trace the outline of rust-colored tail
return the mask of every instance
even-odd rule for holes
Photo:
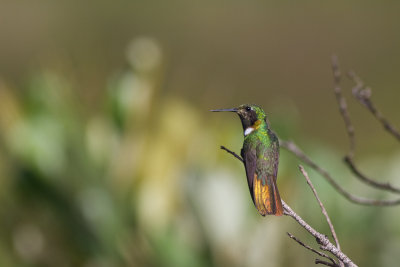
[[[260,214],[264,216],[268,214],[269,215],[274,215],[279,216],[283,215],[283,209],[281,200],[275,179],[272,177],[266,177],[267,181],[263,184],[261,179],[259,179],[255,173],[253,184],[253,197],[254,203],[256,207]]]

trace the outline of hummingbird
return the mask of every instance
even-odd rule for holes
[[[213,112],[233,112],[237,114],[241,120],[244,136],[243,148],[241,150],[241,155],[245,168],[250,193],[254,204],[261,216],[270,215],[282,216],[283,212],[282,204],[276,181],[277,177],[279,160],[279,141],[276,135],[271,129],[264,110],[256,105],[252,104],[243,104],[236,108],[210,110]]]

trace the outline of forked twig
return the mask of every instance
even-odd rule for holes
[[[322,257],[324,257],[330,260],[332,265],[327,265],[329,266],[338,266],[335,260],[326,254],[322,252],[318,251],[311,247],[306,244],[293,235],[291,233],[287,232],[287,235],[292,239],[298,243],[300,245],[309,250]],[[328,264],[324,264],[326,265]]]
[[[338,265],[330,263],[330,262],[323,261],[319,259],[316,259],[315,262],[315,264],[321,264],[333,267],[339,266]]]
[[[356,75],[354,71],[350,71],[348,74],[349,78],[353,80],[356,84],[352,91],[353,94],[356,99],[371,112],[374,117],[381,123],[386,131],[387,131],[399,141],[400,141],[400,133],[382,114],[375,106],[371,100],[371,88],[365,86],[361,78]]]
[[[339,260],[345,264],[345,266],[356,266],[347,255],[346,255],[339,249],[332,244],[326,236],[318,232],[312,227],[308,224],[298,215],[282,200],[282,202],[284,209],[284,215],[290,216],[291,217],[297,221],[301,226],[313,236],[315,237],[317,242],[320,246],[321,250],[328,251],[334,255]]]
[[[361,180],[367,184],[368,184],[373,187],[384,190],[399,194],[400,192],[400,188],[395,187],[393,186],[389,183],[382,182],[378,182],[368,177],[362,173],[361,172],[356,166],[352,158],[347,156],[343,159],[348,166],[352,172],[357,177]]]
[[[358,179],[367,184],[378,189],[389,191],[395,193],[400,193],[400,189],[393,186],[389,183],[379,182],[372,179],[363,174],[356,166],[354,162],[355,148],[355,139],[354,128],[351,122],[349,113],[347,107],[346,101],[342,93],[340,85],[341,75],[338,63],[338,60],[336,56],[332,56],[332,68],[334,80],[334,90],[340,113],[345,123],[345,127],[350,143],[349,153],[344,157],[344,161],[352,172]],[[370,88],[365,88],[363,81],[352,71],[348,75],[356,84],[352,91],[354,96],[375,115],[375,116],[385,127],[390,132],[396,137],[400,137],[400,135],[388,121],[382,116],[380,112],[376,110],[370,99],[371,92]]]
[[[365,198],[354,195],[346,191],[343,187],[339,185],[333,177],[324,169],[311,160],[300,148],[298,148],[296,144],[290,141],[280,140],[280,146],[292,153],[302,161],[309,166],[322,175],[340,194],[353,203],[370,206],[394,206],[400,204],[400,199],[388,200],[382,200]],[[234,156],[238,159],[243,162],[243,159],[239,155],[223,146],[221,148]]]
[[[318,165],[314,162],[307,156],[305,154],[300,148],[298,148],[296,144],[290,141],[280,140],[280,146],[286,149],[292,153],[302,161],[309,166],[322,175],[335,189],[337,191],[343,196],[350,201],[357,204],[373,206],[394,206],[400,204],[400,199],[388,200],[384,200],[370,199],[357,196],[352,194],[347,191],[341,186],[336,181],[327,171]]]

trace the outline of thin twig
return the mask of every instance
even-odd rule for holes
[[[225,147],[226,146],[220,146],[221,149],[226,151],[241,161],[244,162],[243,160],[239,155]]]
[[[307,231],[313,236],[316,238],[317,243],[321,245],[321,249],[325,251],[329,251],[331,253],[341,261],[346,265],[344,266],[358,266],[352,262],[350,258],[339,249],[331,243],[327,237],[317,231],[307,223],[298,215],[282,200],[282,204],[284,209],[284,215],[290,216],[291,217],[295,220]]]
[[[378,182],[368,177],[362,173],[361,172],[356,166],[352,158],[351,158],[347,156],[343,159],[353,173],[354,175],[367,184],[371,185],[373,187],[395,193],[400,193],[400,189],[393,186],[390,183]]]
[[[400,204],[400,199],[388,200],[382,200],[370,199],[357,196],[352,194],[348,192],[336,182],[336,180],[324,169],[311,160],[310,158],[306,156],[302,150],[296,146],[293,142],[280,140],[280,146],[286,149],[292,153],[296,156],[302,161],[309,166],[322,175],[335,189],[337,191],[347,199],[352,202],[358,204],[373,206],[394,206]]]
[[[328,266],[334,267],[338,266],[337,264],[333,264],[329,262],[324,261],[319,259],[316,259],[315,262],[315,264],[322,264]]]
[[[355,139],[354,128],[351,122],[349,113],[347,108],[347,104],[345,99],[342,94],[340,85],[341,77],[341,73],[339,68],[338,61],[336,55],[332,56],[332,66],[334,81],[334,90],[337,101],[339,108],[340,113],[343,119],[345,124],[348,137],[349,137],[350,149],[348,153],[349,157],[353,157],[353,156],[355,152]]]
[[[327,212],[317,193],[315,188],[312,183],[308,175],[303,166],[299,165],[299,168],[301,172],[305,178],[313,193],[318,202],[322,212],[325,217],[328,224],[330,228],[330,230],[335,241],[336,245],[337,248],[340,249],[340,245],[335,231],[333,225]]]
[[[302,246],[311,251],[322,257],[324,257],[328,259],[332,262],[333,265],[331,266],[338,266],[335,260],[326,254],[322,252],[318,251],[311,247],[306,244],[293,235],[291,233],[287,232],[287,235],[292,239]]]
[[[400,133],[382,114],[379,110],[377,110],[370,98],[371,96],[371,89],[365,86],[362,80],[356,75],[354,71],[349,71],[348,75],[356,84],[352,91],[355,98],[371,112],[376,119],[383,125],[384,129],[392,135],[400,142]]]

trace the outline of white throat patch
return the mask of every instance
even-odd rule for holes
[[[253,127],[249,127],[245,129],[247,130],[244,131],[244,136],[246,136],[253,132],[254,130],[254,128]]]

